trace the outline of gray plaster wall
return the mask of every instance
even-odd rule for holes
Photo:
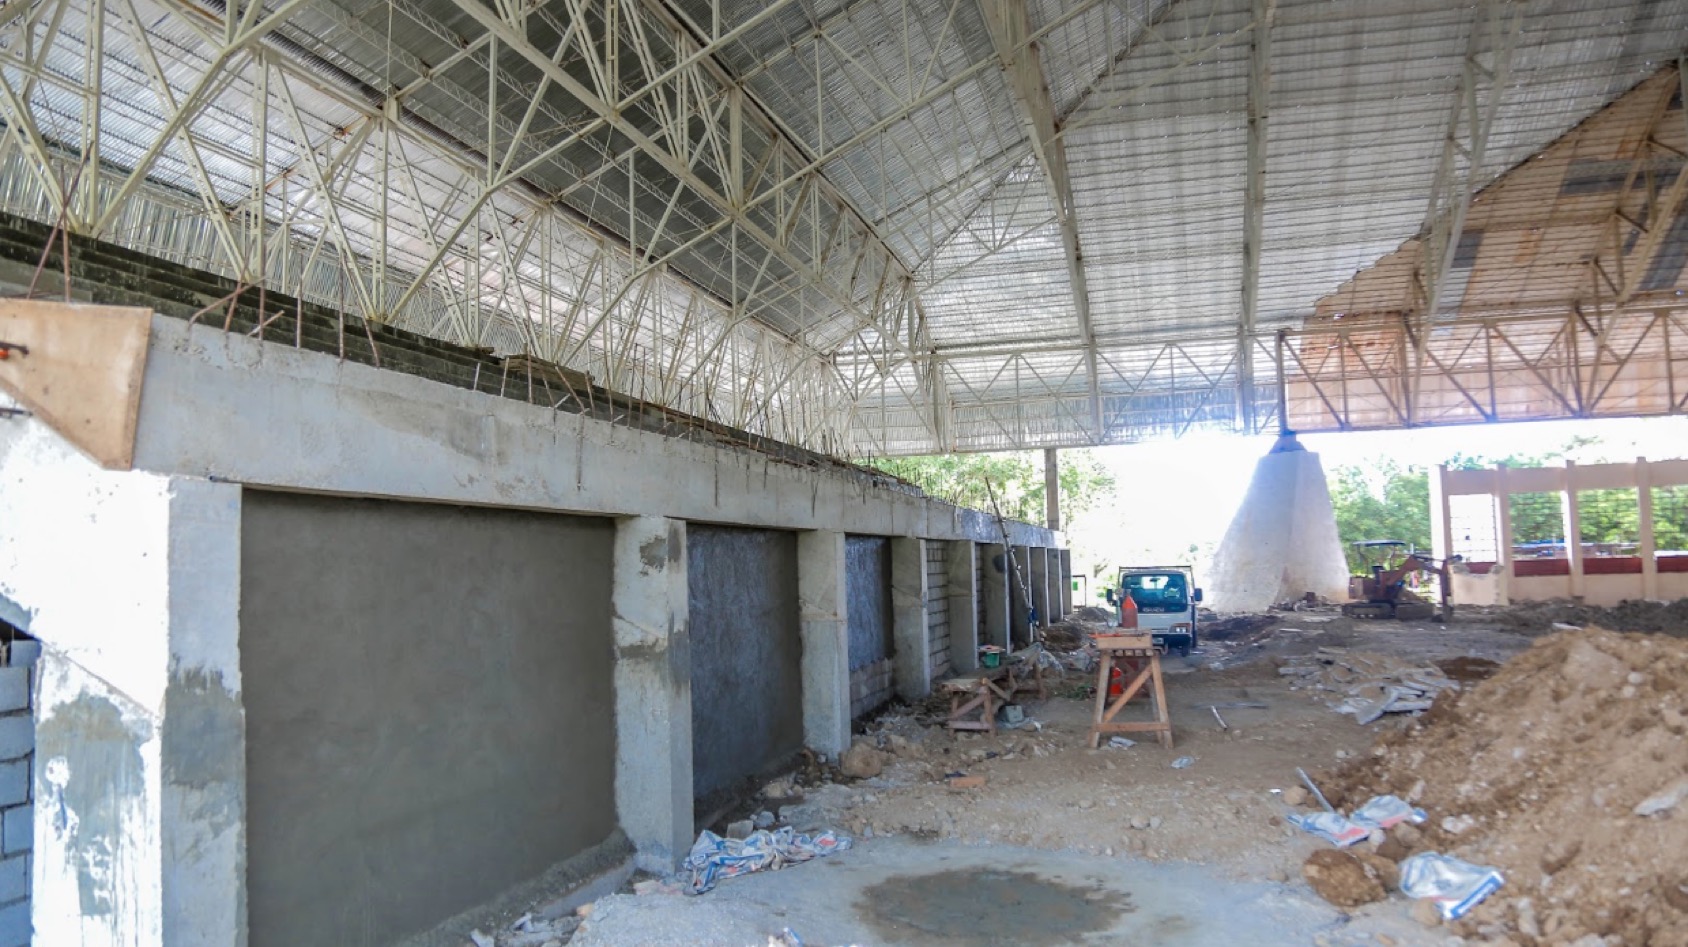
[[[873,536],[847,536],[846,541],[846,584],[847,588],[850,667],[854,670],[890,657],[892,648],[890,585],[890,551],[888,538]]]
[[[788,532],[687,524],[687,568],[690,633],[694,796],[702,799],[789,758],[801,748],[803,739],[796,535]]]
[[[248,890],[252,947],[392,945],[602,842],[615,830],[611,610],[613,520],[246,490],[242,516],[240,646],[247,736]]]
[[[852,717],[858,717],[888,702],[892,693],[892,672],[893,632],[891,616],[891,571],[890,540],[884,536],[853,536],[846,537],[846,585],[849,663],[852,674]]]

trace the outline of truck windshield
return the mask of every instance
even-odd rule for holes
[[[1140,573],[1124,575],[1123,584],[1139,607],[1151,607],[1180,609],[1188,606],[1187,591],[1184,576],[1177,573]]]

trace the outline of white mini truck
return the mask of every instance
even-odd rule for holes
[[[1154,567],[1121,567],[1117,589],[1121,593],[1130,595],[1138,610],[1138,628],[1151,634],[1155,644],[1174,654],[1187,655],[1197,644],[1197,605],[1203,598],[1202,590],[1194,585],[1193,570],[1190,566],[1158,566]],[[1110,593],[1110,601],[1119,605],[1118,593]]]

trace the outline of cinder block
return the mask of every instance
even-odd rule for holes
[[[0,764],[0,807],[18,805],[28,802],[30,798],[30,779],[31,761],[28,757]]]
[[[26,900],[0,908],[0,947],[30,947],[32,936],[32,929],[30,911],[30,902]]]
[[[5,810],[0,816],[0,845],[5,856],[32,851],[33,829],[33,805],[20,806]]]
[[[33,752],[35,740],[34,723],[32,716],[20,713],[0,718],[0,761],[17,759],[28,755]]]
[[[0,860],[0,903],[6,903],[26,897],[29,893],[30,868],[28,855],[20,855]]]
[[[5,713],[28,710],[30,706],[30,671],[29,667],[9,666],[0,668],[0,713]]]

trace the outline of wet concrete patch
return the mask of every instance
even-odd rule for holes
[[[928,874],[892,876],[864,890],[856,908],[864,921],[889,941],[904,942],[914,937],[926,945],[970,945],[1081,944],[1086,936],[1113,928],[1122,915],[1135,910],[1128,894],[1102,888],[1100,881],[1089,887],[1049,879],[1029,872],[992,869],[952,869]]]

